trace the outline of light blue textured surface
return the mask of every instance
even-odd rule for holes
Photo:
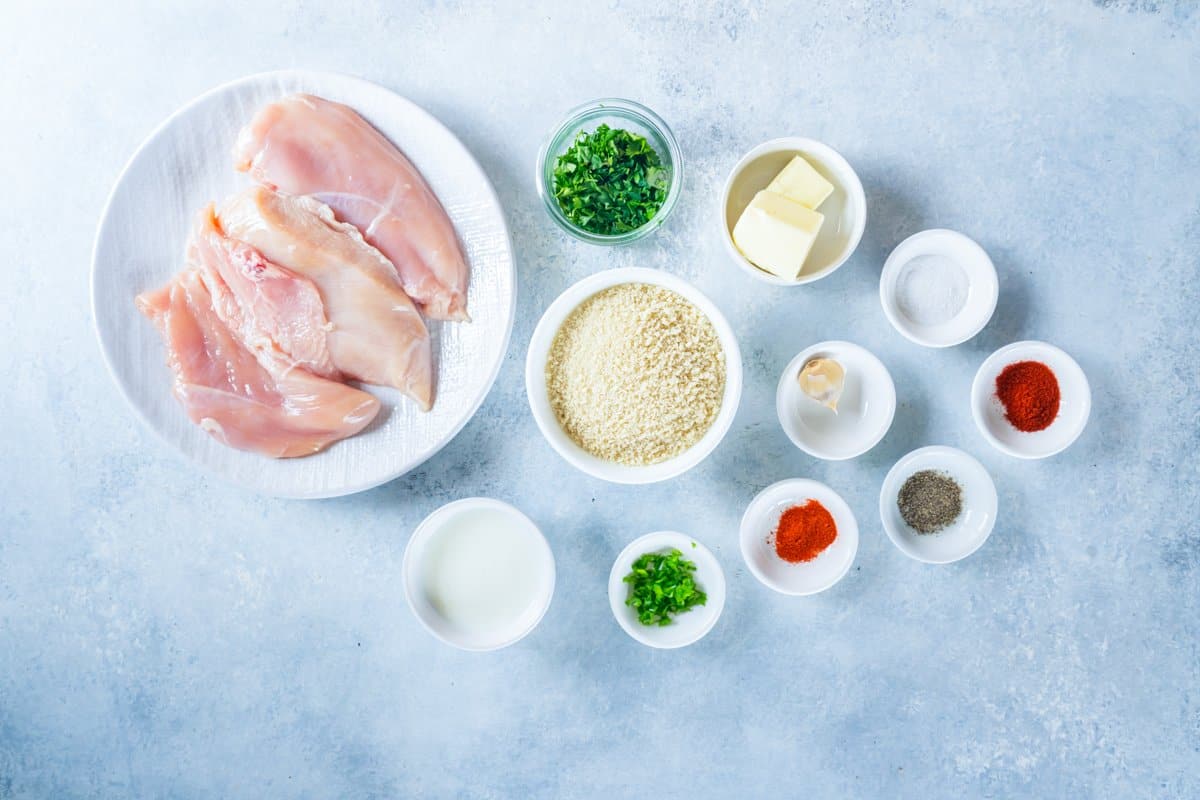
[[[0,797],[632,797],[1195,797],[1200,795],[1200,502],[1196,268],[1200,249],[1200,13],[1191,2],[827,2],[780,12],[760,3],[537,3],[521,12],[438,4],[76,4],[6,3],[1,11],[0,233],[7,279],[0,317],[0,415],[8,435],[0,454]],[[495,181],[512,223],[522,290],[509,359],[482,410],[450,446],[414,474],[362,495],[324,502],[277,502],[209,481],[137,425],[104,370],[88,319],[87,267],[94,225],[121,164],[159,120],[203,90],[242,74],[287,66],[345,71],[377,81],[423,104],[463,138]],[[608,486],[568,470],[536,432],[521,388],[524,350],[537,316],[557,293],[582,276],[617,265],[655,266],[690,278],[725,310],[743,342],[747,390],[730,436],[700,469],[662,486]],[[472,494],[511,500],[544,526],[558,560],[558,593],[543,624],[518,646],[489,656],[456,652],[426,635],[404,605],[398,569],[409,530],[438,504]],[[714,224],[716,195],[730,165],[753,144],[781,134],[809,135],[835,145],[861,173],[871,213],[859,252],[832,278],[791,292],[753,283],[726,261]],[[533,159],[542,136],[571,105],[610,94],[646,102],[672,124],[687,160],[686,192],[667,228],[646,243],[614,252],[568,241],[546,219],[533,190]],[[893,430],[873,452],[847,463],[819,463],[791,447],[773,417],[776,373],[807,343],[847,338],[875,351],[893,371],[900,402]],[[1045,338],[1075,355],[1093,382],[1093,421],[1071,450],[1047,461],[1022,463],[991,450],[973,427],[966,400],[974,370],[991,350],[1019,338]],[[1000,270],[1001,296],[994,321],[971,343],[938,353],[911,345],[886,324],[876,286],[884,256],[906,235],[934,225],[963,230],[987,247]],[[932,442],[960,446],[983,460],[999,488],[1002,518],[989,542],[967,562],[936,568],[905,559],[882,534],[876,496],[887,468],[906,451]],[[743,568],[735,537],[742,508],[767,483],[796,475],[827,481],[851,502],[863,530],[856,567],[834,590],[808,600],[772,595]],[[726,613],[706,640],[680,652],[654,652],[635,643],[612,620],[604,590],[612,558],[634,536],[667,526],[692,533],[716,552],[730,579]]]

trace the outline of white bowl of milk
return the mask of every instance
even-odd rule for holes
[[[507,503],[487,498],[469,498],[450,503],[433,512],[417,527],[406,548],[402,570],[407,601],[420,623],[437,638],[463,650],[482,651],[499,649],[519,641],[536,627],[549,607],[555,584],[555,563],[549,544],[536,525],[524,514]]]

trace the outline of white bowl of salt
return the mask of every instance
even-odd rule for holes
[[[985,326],[993,315],[998,297],[998,280],[995,268],[987,253],[975,241],[960,233],[945,229],[930,229],[910,236],[896,247],[885,262],[880,281],[880,298],[886,316],[896,330],[913,342],[928,347],[949,347],[969,340]]]

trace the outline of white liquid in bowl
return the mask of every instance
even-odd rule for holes
[[[501,509],[484,507],[462,510],[445,521],[428,542],[422,559],[421,582],[425,599],[452,629],[468,637],[485,637],[496,632],[520,628],[525,617],[537,617],[547,578],[547,562],[541,538],[524,518]]]

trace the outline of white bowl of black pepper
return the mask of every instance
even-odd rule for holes
[[[893,466],[885,478],[880,496],[880,513],[885,532],[899,551],[916,560],[933,564],[948,564],[962,559],[977,551],[989,537],[997,518],[998,496],[990,475],[980,462],[963,451],[948,446],[928,446],[908,453]]]

